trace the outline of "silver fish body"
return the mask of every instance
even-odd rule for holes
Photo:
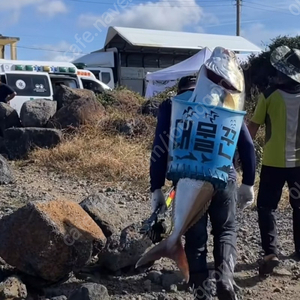
[[[137,261],[136,267],[138,267],[152,261],[158,260],[162,257],[167,257],[175,261],[178,267],[184,276],[187,283],[189,280],[189,267],[186,255],[182,245],[181,239],[188,229],[196,223],[205,213],[210,205],[214,190],[212,183],[186,178],[179,180],[176,189],[176,193],[173,206],[173,221],[174,227],[170,236],[154,247]]]

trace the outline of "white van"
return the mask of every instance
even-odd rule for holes
[[[102,93],[106,91],[111,91],[112,89],[107,85],[102,82],[96,78],[96,77],[91,71],[87,70],[79,70],[78,69],[77,74],[81,80],[82,84],[84,89],[88,89],[94,91],[96,95],[97,94]]]
[[[18,94],[10,101],[10,105],[19,113],[24,102],[38,98],[43,98],[53,100],[53,97],[57,89],[60,85],[65,85],[71,88],[86,88],[92,90],[96,93],[102,93],[106,88],[100,81],[96,79],[94,75],[83,74],[77,75],[78,70],[74,64],[63,62],[31,61],[9,60],[0,59],[0,74],[1,82],[8,84]]]

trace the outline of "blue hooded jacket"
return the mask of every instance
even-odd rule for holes
[[[165,183],[165,178],[167,169],[168,157],[169,134],[171,119],[171,100],[168,99],[160,104],[158,113],[156,130],[152,149],[150,165],[150,188],[152,192],[163,187]],[[256,157],[253,142],[247,127],[243,122],[238,141],[237,146],[242,166],[243,174],[242,183],[250,186],[254,185],[256,168]],[[236,171],[233,165],[229,175],[229,180],[236,180]]]

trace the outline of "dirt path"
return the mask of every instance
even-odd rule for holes
[[[243,300],[259,299],[264,300],[298,300],[300,296],[300,263],[294,260],[290,256],[293,252],[291,212],[289,208],[277,212],[279,233],[280,250],[283,266],[276,274],[264,280],[258,277],[257,262],[261,250],[256,211],[250,211],[238,216],[238,249],[239,255],[236,270],[236,282],[242,290]],[[147,193],[143,194],[122,191],[122,186],[110,186],[106,183],[100,182],[90,182],[82,180],[74,180],[61,175],[54,174],[43,169],[36,169],[31,162],[20,167],[13,164],[16,181],[14,185],[0,186],[0,216],[8,213],[32,200],[49,199],[60,197],[71,199],[77,202],[82,200],[88,195],[101,192],[114,199],[123,210],[123,217],[127,220],[125,226],[145,219],[149,214],[149,201]],[[155,299],[185,300],[194,299],[189,292],[166,292],[161,284],[151,284],[151,290],[144,274],[121,277],[104,277],[99,274],[95,274],[96,280],[108,288],[112,300]],[[176,269],[170,261],[163,259],[156,264],[156,269],[165,273]],[[212,241],[210,236],[209,245],[209,261],[212,266]]]

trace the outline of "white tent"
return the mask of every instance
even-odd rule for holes
[[[151,73],[147,73],[146,77],[147,87],[145,97],[148,98],[152,97],[159,93],[164,91],[168,88],[174,86],[181,77],[192,75],[197,73],[204,62],[210,57],[212,52],[206,47],[191,57],[179,63],[164,69]]]

